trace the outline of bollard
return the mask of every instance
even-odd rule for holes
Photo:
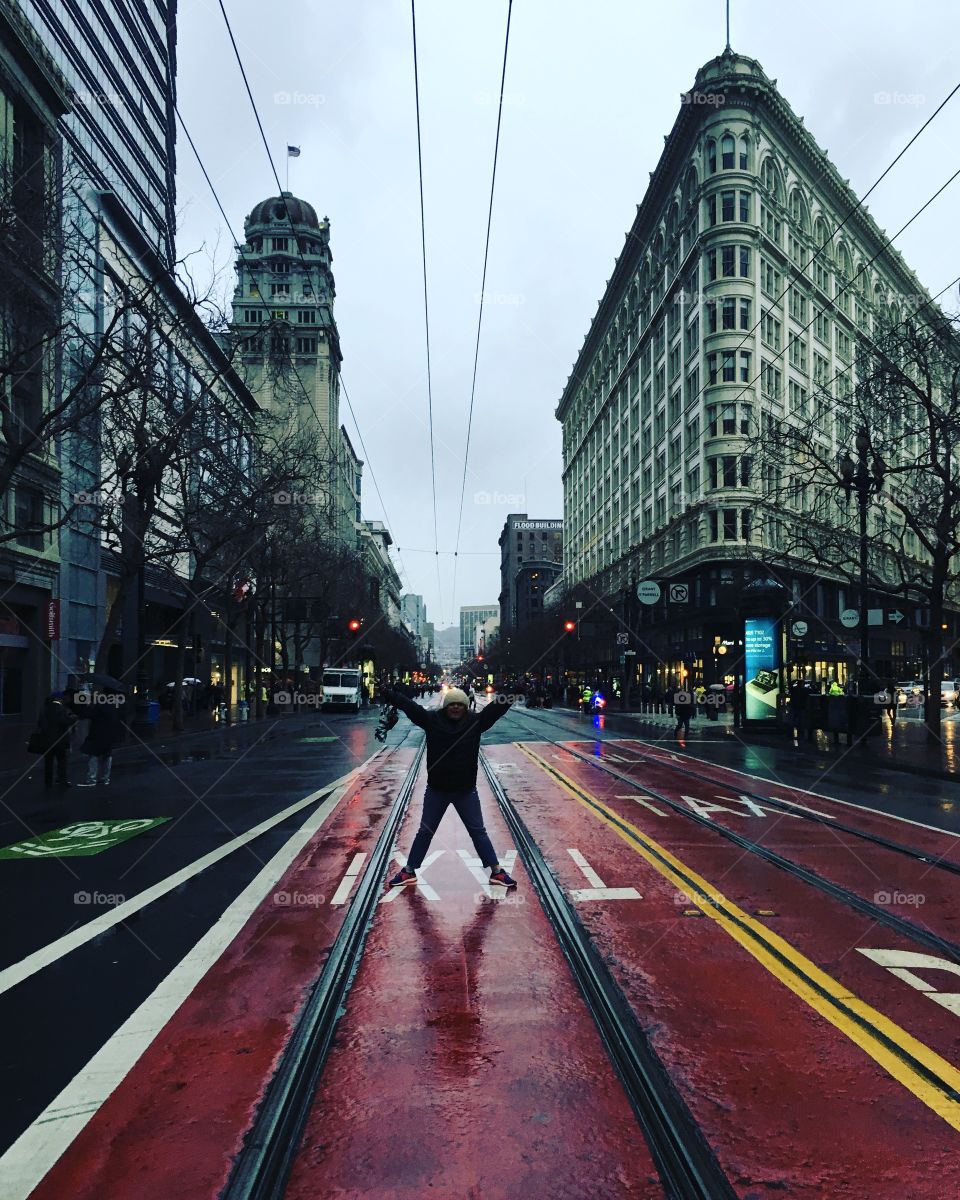
[[[240,722],[246,722],[249,718],[249,702],[245,701],[241,701],[238,705],[238,714]]]

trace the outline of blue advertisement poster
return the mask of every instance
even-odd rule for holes
[[[745,618],[744,639],[745,671],[745,716],[747,720],[772,720],[776,718],[780,683],[778,620],[772,617]]]

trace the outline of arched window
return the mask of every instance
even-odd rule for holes
[[[694,202],[698,191],[698,178],[695,168],[692,166],[688,168],[685,176],[682,191],[682,202],[685,210],[691,206]]]
[[[723,169],[734,169],[735,165],[735,142],[733,136],[729,134],[725,134],[721,141],[721,156]]]
[[[822,216],[818,216],[815,223],[814,234],[816,245],[815,249],[818,253],[818,258],[826,264],[832,260],[832,244],[830,238],[830,232],[826,222]]]
[[[772,155],[768,155],[764,160],[761,169],[761,183],[773,199],[781,205],[784,201],[784,189],[780,172]]]
[[[742,134],[739,139],[739,170],[749,170],[749,145],[747,137]]]
[[[839,279],[844,282],[849,282],[852,276],[852,270],[850,253],[845,243],[841,242],[838,246],[837,251],[837,271]]]
[[[804,232],[809,232],[809,222],[807,206],[799,190],[795,188],[791,193],[790,202],[790,217],[794,225]]]
[[[706,145],[706,153],[707,169],[710,174],[716,173],[717,169],[717,150],[716,141],[712,138],[707,140]]]

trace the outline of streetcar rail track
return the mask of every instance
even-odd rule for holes
[[[527,871],[645,1135],[669,1200],[733,1200],[736,1194],[702,1132],[647,1037],[627,999],[580,922],[579,917],[483,752],[479,761]]]
[[[317,1082],[327,1058],[347,994],[359,966],[366,938],[372,923],[393,847],[424,757],[426,740],[421,739],[412,763],[390,809],[369,860],[345,912],[343,922],[324,965],[299,1016],[222,1193],[222,1200],[281,1200],[298,1151],[300,1138],[314,1099]],[[389,748],[395,753],[411,734],[409,730],[399,744]]]
[[[852,835],[940,870],[960,876],[960,863],[948,858],[938,857],[912,846],[865,831],[841,821],[814,812],[797,803],[737,787],[740,794],[759,803],[775,808],[779,811]],[[665,760],[655,755],[636,750],[639,756],[636,761],[667,768],[676,773],[715,786],[723,787],[729,784],[683,764]],[[557,722],[546,718],[534,718],[528,713],[515,713],[535,722],[543,720],[557,728],[566,728]],[[737,769],[729,767],[718,768],[736,773]],[[949,830],[941,830],[945,836],[951,836]],[[642,739],[628,739],[635,742]]]
[[[886,909],[808,868],[740,834],[670,798],[661,792],[606,764],[602,760],[583,753],[553,739],[545,738],[547,743],[627,785],[636,791],[658,801],[680,815],[719,835],[745,851],[762,859],[906,938],[933,950],[939,955],[960,963],[960,945]],[[673,764],[658,762],[658,765],[674,770]],[[546,764],[548,772],[553,770]]]

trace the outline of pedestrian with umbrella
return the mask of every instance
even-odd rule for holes
[[[125,696],[119,691],[112,690],[106,685],[96,685],[92,691],[78,694],[77,699],[78,706],[82,704],[90,710],[86,713],[89,721],[88,733],[80,749],[88,755],[88,776],[86,781],[79,783],[79,787],[110,786],[113,749],[122,741],[122,725],[119,714],[119,708],[125,701]]]

